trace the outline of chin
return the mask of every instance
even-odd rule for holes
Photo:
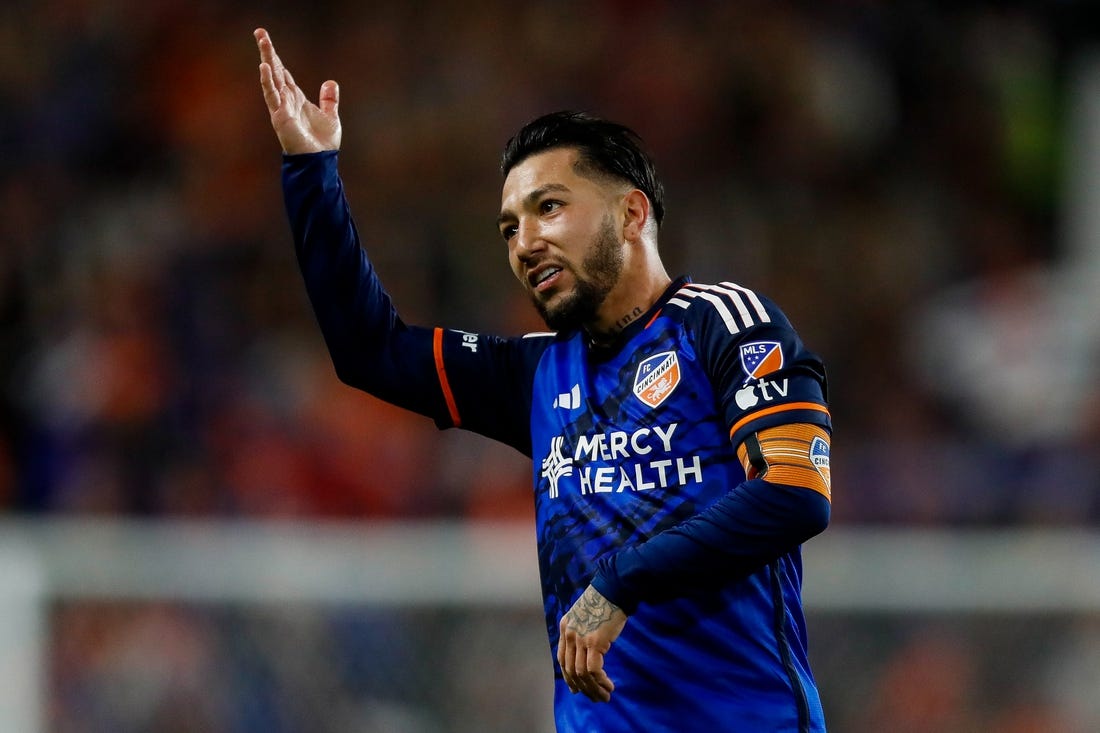
[[[536,306],[542,318],[551,329],[557,331],[566,331],[580,328],[587,320],[587,309],[582,299],[575,293],[557,297],[553,303],[537,301]]]

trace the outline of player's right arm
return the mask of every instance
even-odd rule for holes
[[[533,371],[546,339],[506,339],[439,328],[408,326],[399,317],[362,247],[336,166],[341,136],[336,82],[326,81],[321,87],[318,106],[311,103],[299,89],[262,28],[254,32],[261,56],[260,81],[272,125],[283,148],[283,189],[298,261],[308,294],[338,376],[348,384],[394,404],[432,418],[441,427],[462,427],[512,445],[525,453],[530,453],[529,410]]]
[[[259,28],[254,33],[260,56],[260,83],[272,126],[284,152],[283,177],[285,203],[294,237],[297,258],[309,296],[337,372],[342,381],[400,405],[435,418],[442,416],[445,396],[422,386],[431,383],[431,336],[422,329],[406,329],[400,321],[360,245],[336,167],[336,159],[343,133],[338,113],[339,85],[329,79],[321,87],[316,105],[300,89],[277,53],[267,30]]]
[[[360,243],[337,170],[337,151],[322,152],[284,156],[282,171],[285,204],[291,227],[297,260],[312,306],[338,377],[345,383],[397,405],[441,421],[447,413],[445,395],[439,387],[433,352],[433,330],[403,324]]]
[[[530,409],[534,370],[549,338],[503,338],[448,329],[408,325],[402,321],[361,245],[337,169],[337,151],[284,156],[283,173],[284,196],[299,265],[310,300],[339,379],[348,384],[391,403],[432,418],[440,428],[461,427],[514,446],[522,452],[530,454]]]

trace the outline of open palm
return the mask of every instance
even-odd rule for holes
[[[258,28],[254,33],[260,56],[260,82],[273,127],[284,152],[291,154],[308,153],[340,149],[342,130],[338,113],[339,87],[334,80],[325,81],[320,88],[317,105],[311,102],[297,85],[289,71],[276,53],[269,34],[264,28]]]

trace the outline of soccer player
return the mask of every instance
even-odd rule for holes
[[[433,419],[441,428],[461,427],[504,442],[532,457],[539,562],[550,645],[555,654],[555,719],[560,732],[576,731],[824,731],[822,707],[807,657],[807,634],[801,602],[801,544],[827,527],[830,514],[830,426],[824,368],[775,304],[746,287],[728,282],[709,286],[667,276],[656,247],[663,214],[663,189],[636,135],[623,126],[580,113],[552,113],[527,124],[505,146],[499,227],[513,271],[554,333],[512,338],[405,324],[398,316],[360,244],[336,168],[341,135],[336,82],[323,82],[317,104],[308,100],[274,50],[267,31],[257,29],[262,92],[282,150],[285,200],[302,275],[338,376],[349,385]]]

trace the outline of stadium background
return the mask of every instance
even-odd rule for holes
[[[279,153],[259,94],[252,29],[263,24],[310,95],[325,77],[340,80],[345,133],[341,167],[364,240],[406,320],[507,334],[540,328],[509,272],[493,224],[499,200],[498,151],[517,125],[551,108],[586,108],[633,125],[650,144],[666,182],[669,214],[661,241],[670,269],[706,281],[731,278],[777,299],[830,369],[836,445],[834,526],[828,532],[946,530],[945,537],[992,530],[1071,532],[1091,538],[1100,518],[1100,191],[1100,60],[1090,2],[774,2],[350,3],[10,0],[0,8],[0,485],[0,566],[18,534],[32,547],[57,526],[153,527],[209,522],[218,526],[371,527],[385,521],[515,527],[531,517],[528,464],[508,449],[450,431],[345,390],[335,380],[294,269],[278,183]],[[545,731],[548,671],[533,582],[531,607],[497,604],[246,603],[54,596],[45,604],[42,729],[54,731]],[[835,731],[1086,731],[1100,729],[1100,611],[1054,604],[1042,612],[810,609],[812,654]],[[0,663],[0,685],[25,672]]]

